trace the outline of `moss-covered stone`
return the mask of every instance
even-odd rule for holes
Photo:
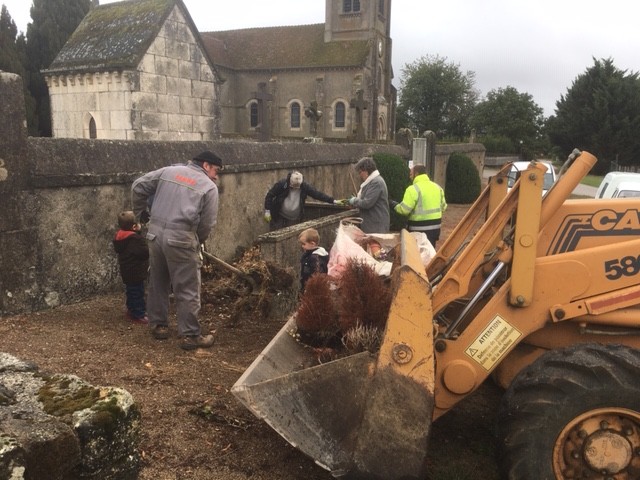
[[[43,405],[44,411],[50,415],[61,417],[66,415],[70,415],[77,411],[92,407],[100,397],[100,390],[86,384],[77,385],[72,377],[60,376],[54,376],[45,383],[38,393],[38,399]]]

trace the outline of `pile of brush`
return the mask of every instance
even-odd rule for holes
[[[307,282],[296,315],[296,330],[294,334],[297,340],[313,348],[319,362],[323,362],[365,351],[375,352],[379,350],[391,303],[391,294],[388,277],[379,276],[372,267],[357,259],[349,259],[342,275],[338,278],[323,274],[315,274]]]
[[[202,302],[213,305],[216,309],[219,317],[224,318],[226,326],[235,326],[243,320],[259,321],[268,318],[275,310],[279,314],[283,311],[291,311],[295,306],[295,273],[289,268],[284,268],[266,261],[262,258],[260,248],[255,246],[242,252],[240,258],[231,265],[253,280],[254,289],[241,277],[213,263],[205,261],[202,271],[203,280],[202,291]]]

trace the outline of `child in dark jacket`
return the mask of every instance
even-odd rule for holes
[[[315,229],[309,228],[300,233],[298,239],[301,246],[304,251],[301,257],[300,284],[300,294],[303,294],[306,283],[311,276],[316,273],[328,273],[328,268],[329,254],[324,248],[319,246],[319,232]]]
[[[148,323],[146,312],[144,282],[146,278],[149,265],[149,250],[145,239],[140,233],[140,225],[136,223],[133,211],[123,211],[118,216],[118,222],[119,228],[113,240],[114,249],[117,254],[122,281],[125,285],[126,297],[127,316],[130,321],[144,324]]]

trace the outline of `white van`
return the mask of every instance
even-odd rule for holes
[[[612,192],[611,198],[635,198],[640,197],[640,180],[635,181],[622,181],[617,184],[617,188]]]
[[[515,182],[519,177],[521,172],[527,169],[530,163],[527,161],[517,161],[512,163],[511,169],[508,174],[508,189],[510,190],[513,186]],[[536,160],[536,162],[544,164],[547,168],[547,170],[544,175],[543,186],[543,196],[550,189],[557,179],[555,170],[552,164],[547,161],[540,161]]]
[[[618,172],[610,172],[606,174],[596,192],[595,198],[616,198],[624,196],[635,196],[629,193],[640,189],[640,173]],[[620,190],[620,184],[625,182],[624,190]],[[621,191],[624,192],[623,195],[619,195]]]

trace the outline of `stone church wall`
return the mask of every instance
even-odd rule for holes
[[[52,112],[52,120],[53,136],[60,138],[89,138],[89,121],[92,116],[95,121],[98,138],[105,138],[122,139],[126,138],[126,131],[131,129],[131,115],[130,111],[131,95],[137,76],[136,72],[126,71],[124,72],[90,73],[79,75],[62,75],[51,78],[48,82]]]
[[[249,72],[239,75],[220,69],[221,75],[227,79],[221,90],[222,105],[222,136],[231,136],[235,132],[247,132],[249,136],[257,132],[250,127],[249,103],[254,96],[260,82],[267,83],[269,93],[273,94],[270,110],[271,133],[273,138],[290,139],[301,139],[310,136],[310,121],[304,114],[304,108],[309,106],[316,99],[323,114],[318,123],[317,135],[327,140],[345,140],[352,135],[355,127],[355,110],[348,106],[363,82],[362,75],[354,70],[332,71],[330,75],[323,72],[304,71],[267,74],[262,72]],[[346,106],[344,127],[334,127],[335,103],[341,100]],[[290,106],[293,101],[298,101],[301,105],[300,127],[291,129],[291,121]],[[363,125],[368,136],[370,128],[370,114],[373,109],[369,108],[363,113]],[[344,92],[352,92],[345,98]]]

